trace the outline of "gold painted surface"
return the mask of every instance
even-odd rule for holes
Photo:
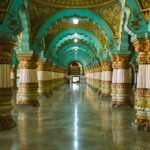
[[[148,19],[146,20],[150,19],[150,0],[136,0],[140,9],[140,10],[142,13],[145,19]]]
[[[49,6],[61,8],[88,8],[101,6],[109,4],[115,1],[118,1],[116,0],[34,0],[39,3],[43,3]]]
[[[119,38],[119,27],[121,16],[121,6],[118,0],[109,0],[111,1],[97,0],[92,1],[90,0],[84,0],[80,1],[78,0],[68,1],[64,1],[56,0],[58,1],[48,0],[43,0],[45,1],[37,0],[30,0],[29,3],[29,16],[31,24],[32,40],[31,42],[33,43],[35,39],[38,32],[42,26],[49,18],[53,16],[58,12],[66,8],[67,4],[69,5],[70,4],[72,8],[76,6],[77,2],[79,4],[80,8],[84,8],[84,7],[89,5],[88,9],[94,13],[102,18],[108,25],[112,31],[112,34],[113,32],[115,38]],[[81,28],[85,29],[93,33],[102,43],[102,47],[104,48],[106,43],[106,38],[101,27],[91,20],[87,22],[82,21],[85,20],[82,18],[78,25],[74,25],[70,22],[65,22],[63,18],[52,25],[48,31],[48,34],[50,31],[50,37],[52,37],[57,34],[61,31],[65,29],[76,28],[74,29]],[[66,7],[60,7],[56,4],[57,8],[53,6],[54,3],[57,4],[62,4]],[[104,4],[103,5],[99,5],[100,4]],[[98,5],[94,5],[97,4],[99,4]],[[75,2],[76,4],[73,3]]]
[[[119,36],[119,30],[120,26],[121,14],[122,11],[120,2],[115,2],[110,5],[106,5],[102,7],[92,8],[91,10],[99,16],[103,18],[110,27],[113,32],[115,37],[118,38]]]
[[[92,33],[101,43],[103,48],[105,48],[106,43],[107,41],[107,37],[105,36],[103,31],[97,23],[96,25],[93,21],[89,20],[91,21],[82,21],[78,23],[80,24],[76,25],[75,25],[71,22],[60,20],[54,24],[53,25],[47,32],[47,34],[46,38],[51,39],[52,39],[62,31],[64,30],[71,29],[83,29],[88,31]],[[47,42],[48,45],[51,40],[46,40]]]
[[[5,16],[8,11],[9,8],[12,1],[13,0],[7,0],[3,1],[5,0],[0,0],[0,24],[2,22]]]

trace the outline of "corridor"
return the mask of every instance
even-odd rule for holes
[[[134,119],[135,112],[132,108],[129,110],[122,110],[112,109],[109,100],[105,99],[101,100],[98,96],[96,92],[95,93],[87,86],[83,84],[69,84],[71,85],[66,85],[54,93],[52,97],[46,98],[39,98],[40,104],[40,108],[19,108],[15,107],[13,111],[13,116],[17,124],[16,127],[9,131],[4,131],[0,133],[0,150],[149,150],[150,148],[150,141],[149,143],[150,136],[147,132],[139,131],[132,128],[131,123]],[[15,96],[14,99],[15,102]]]

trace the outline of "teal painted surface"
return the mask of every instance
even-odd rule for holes
[[[17,38],[17,35],[21,32],[22,32],[23,38],[21,45],[22,49],[19,49],[24,51],[26,50],[30,50],[29,37],[30,36],[29,31],[28,15],[28,8],[27,1],[25,0],[13,0],[11,4],[8,12],[4,19],[2,24],[0,24],[0,32],[3,33],[3,32],[15,35]]]
[[[57,58],[61,60],[63,60],[61,59],[65,57],[65,60],[69,59],[65,56],[69,53],[77,54],[76,53],[78,54],[76,56],[78,57],[81,53],[85,55],[87,58],[89,62],[90,60],[88,59],[92,58],[96,61],[95,57],[92,56],[88,53],[84,51],[86,50],[82,49],[77,50],[79,51],[74,51],[71,49],[69,49],[69,50],[65,52],[59,57]]]
[[[89,37],[87,38],[91,39],[91,41],[95,43],[96,47],[100,50],[102,49],[101,43],[100,42],[93,34],[86,30],[82,29],[68,29],[70,30],[65,30],[60,33],[54,38],[50,44],[48,49],[50,50],[53,49],[54,45],[57,45],[55,44],[59,42],[58,41],[64,37],[69,36],[67,35],[71,35],[66,39],[68,40],[71,38],[69,37],[73,37],[70,39],[79,38],[81,39],[81,35],[82,35],[86,36],[82,39],[84,40],[84,38]],[[76,33],[77,33],[77,35],[73,35]]]
[[[126,32],[132,36],[134,36],[136,34],[140,34],[144,33],[148,31],[148,25],[146,21],[140,11],[137,3],[136,0],[129,0],[123,1],[125,0],[120,0],[123,9],[122,10],[126,15],[127,17],[126,22],[124,27]],[[135,27],[134,25],[135,23]]]
[[[20,63],[19,62],[17,56],[16,51],[13,51],[12,54],[11,65],[16,66]]]
[[[80,49],[84,49],[85,51],[86,52],[91,54],[89,55],[95,55],[93,56],[97,57],[95,52],[93,51],[87,46],[83,44],[78,42],[79,43],[73,43],[66,45],[63,47],[62,46],[62,50],[61,48],[56,55],[57,57],[61,57],[61,56],[64,52],[65,51],[70,50],[72,47],[73,51],[75,48]]]
[[[0,25],[0,32],[4,32],[11,33],[17,35],[20,31],[21,26],[20,23],[22,22],[20,22],[18,13],[19,9],[23,3],[23,0],[13,0],[9,8],[9,10],[4,19],[3,23],[1,24]]]
[[[101,18],[97,16],[97,15],[90,11],[85,9],[67,9],[65,10],[64,10],[60,12],[59,12],[52,17],[49,18],[46,23],[42,26],[37,35],[37,40],[41,39],[46,33],[47,29],[49,29],[50,26],[57,21],[65,17],[70,17],[75,16],[86,17],[92,20],[101,26],[101,27],[104,31],[107,37],[111,39],[113,39],[113,33],[111,29],[105,21]]]
[[[14,36],[17,37],[18,33],[22,32],[23,36],[22,43],[18,40],[17,44],[18,46],[15,51],[12,55],[12,64],[18,64],[16,53],[33,53],[33,50],[38,54],[40,59],[48,60],[49,61],[53,60],[57,64],[63,65],[67,67],[69,62],[77,59],[84,62],[84,66],[88,67],[98,63],[98,61],[103,60],[110,60],[110,55],[114,53],[118,53],[123,54],[130,53],[128,50],[128,34],[132,36],[132,38],[137,38],[150,37],[150,21],[146,21],[142,15],[137,4],[135,0],[120,0],[122,7],[122,15],[126,17],[123,17],[121,23],[122,27],[120,31],[120,44],[118,47],[116,40],[111,29],[105,21],[89,10],[83,9],[65,9],[51,17],[44,24],[39,31],[36,38],[36,42],[31,47],[30,40],[31,33],[30,32],[30,26],[28,10],[28,0],[13,0],[10,6],[9,11],[5,17],[3,22],[0,26],[0,35],[3,35],[5,37],[10,38]],[[81,29],[71,29],[65,30],[60,33],[54,38],[50,44],[48,50],[50,51],[45,51],[45,47],[44,38],[48,29],[55,23],[59,20],[65,17],[72,17],[74,16],[85,17],[91,19],[102,28],[108,40],[106,47],[109,51],[107,55],[104,52],[100,57],[100,52],[102,52],[102,45],[94,35],[88,31]],[[92,46],[93,52],[86,46],[80,43],[78,55],[74,57],[73,48],[76,44],[69,45],[63,47],[57,55],[56,51],[58,50],[58,47],[62,46],[65,42],[75,38],[81,39],[87,43]],[[137,55],[134,55],[132,59],[132,63],[136,63],[136,59]],[[63,58],[64,62],[60,62],[61,58]],[[76,33],[79,35],[75,36],[72,34]],[[111,48],[111,42],[113,46]],[[59,62],[56,61],[59,60]]]
[[[76,53],[72,51],[70,51],[70,52],[66,54],[66,55],[61,57],[60,63],[64,65],[65,67],[69,67],[70,62],[71,62],[80,58],[81,59],[83,60],[81,61],[84,65],[84,67],[86,67],[89,63],[93,63],[93,64],[95,63],[91,60],[93,59],[89,60],[90,58],[87,57],[87,54],[83,53],[85,52],[80,51],[78,52],[78,56],[74,54]],[[86,63],[86,66],[85,65]]]

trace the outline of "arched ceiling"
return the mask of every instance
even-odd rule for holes
[[[83,1],[79,0],[70,0],[72,1],[64,0],[56,0],[58,1],[54,0],[35,0],[41,3],[43,3],[50,6],[62,8],[90,8],[94,7],[101,6],[114,2],[116,0],[106,0],[108,1],[104,0],[91,0],[93,1],[89,0],[81,0]]]
[[[42,56],[52,60],[56,64],[66,68],[72,61],[80,61],[86,67],[92,66],[97,64],[101,60],[109,58],[109,55],[118,51],[118,47],[122,48],[128,49],[127,42],[128,34],[133,35],[144,33],[149,30],[148,25],[150,18],[150,4],[149,0],[125,0],[127,1],[121,0],[8,0],[6,1],[0,0],[0,30],[2,33],[5,29],[8,33],[12,33],[16,35],[21,32],[23,34],[22,38],[25,44],[21,47],[26,50],[32,50],[39,54],[42,52],[47,54]],[[78,19],[78,24],[74,24],[73,21],[74,19]],[[74,47],[78,47],[75,53]],[[121,47],[121,42],[125,44]],[[73,40],[78,39],[77,43]]]
[[[33,45],[32,49],[41,50],[41,42],[44,38],[45,50],[51,54],[53,61],[59,65],[58,63],[61,57],[60,54],[67,53],[68,49],[65,49],[66,45],[74,45],[74,39],[78,39],[78,43],[80,44],[79,50],[84,49],[84,55],[93,60],[87,59],[88,63],[95,64],[101,59],[102,55],[108,55],[113,51],[117,50],[118,35],[119,29],[120,18],[121,8],[121,4],[116,0],[112,0],[108,1],[104,0],[85,0],[81,1],[77,0],[69,1],[65,1],[42,0],[44,1],[38,0],[29,1],[30,20],[32,28],[32,45]],[[71,56],[70,55],[71,60],[70,61],[78,57],[80,53],[75,54],[74,52],[72,54],[73,48],[70,47],[69,50],[70,50]],[[73,21],[74,18],[78,19],[78,24],[74,24]],[[66,59],[63,60],[67,60],[67,56],[68,55],[64,55]],[[112,21],[112,15],[114,19]],[[61,53],[58,52],[61,51]],[[74,54],[75,58],[73,56]]]

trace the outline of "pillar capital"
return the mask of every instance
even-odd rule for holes
[[[50,66],[49,67],[49,62],[43,60],[39,60],[37,63],[38,67],[37,70],[40,71],[48,71]]]
[[[19,53],[18,56],[18,60],[20,61],[19,68],[26,69],[36,69],[37,67],[36,60],[37,62],[37,56],[32,53]]]
[[[11,39],[1,39],[0,37],[0,64],[9,64],[11,61],[11,52],[13,51],[15,43],[15,41]]]
[[[37,61],[37,57],[34,53],[33,55],[33,52],[29,53],[19,53],[17,54],[19,62],[20,61],[35,61],[33,62]]]
[[[150,38],[137,38],[139,39],[134,39],[136,40],[132,41],[136,51],[141,54],[143,53],[150,54]]]
[[[135,40],[134,39],[133,44],[134,46],[136,51],[138,52],[138,56],[137,61],[141,64],[150,64],[150,38],[140,38]]]
[[[109,61],[101,61],[101,67],[102,71],[112,71],[112,63]]]

